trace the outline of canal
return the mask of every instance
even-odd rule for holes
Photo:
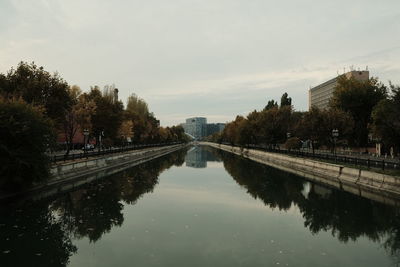
[[[0,209],[0,266],[210,266],[397,266],[400,258],[400,217],[399,209],[338,190],[309,182],[299,177],[208,147],[191,147],[91,183],[66,193],[37,201],[24,200],[19,203],[3,204]]]

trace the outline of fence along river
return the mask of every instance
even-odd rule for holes
[[[3,204],[0,209],[0,266],[214,266],[392,266],[399,264],[400,240],[400,219],[398,207],[384,204],[319,184],[313,183],[291,174],[247,160],[232,154],[206,147],[191,147],[91,183],[62,194],[38,201],[27,201],[20,203]]]

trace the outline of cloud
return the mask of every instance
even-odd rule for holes
[[[5,72],[22,60],[35,62],[51,72],[58,71],[69,83],[80,85],[84,90],[95,84],[102,85],[115,83],[120,90],[121,99],[126,99],[131,93],[135,93],[146,100],[156,115],[169,124],[182,122],[182,118],[196,115],[211,116],[215,120],[233,118],[238,114],[244,115],[254,109],[261,109],[269,99],[278,100],[284,92],[288,92],[297,110],[307,110],[307,89],[333,77],[345,67],[353,66],[364,68],[368,64],[372,75],[380,77],[385,82],[390,79],[395,83],[400,83],[399,51],[400,35],[396,34],[400,29],[400,2],[396,0],[386,0],[384,5],[376,1],[313,1],[309,0],[287,1],[242,0],[200,1],[196,0],[180,1],[149,0],[145,1],[105,0],[71,1],[53,0],[23,1],[17,0],[6,0],[0,2],[0,72]]]

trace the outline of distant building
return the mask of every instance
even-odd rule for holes
[[[190,118],[186,119],[186,123],[182,125],[185,131],[185,132],[192,136],[196,139],[200,139],[206,135],[207,128],[206,127],[207,123],[207,119],[203,117],[192,117],[194,118]]]
[[[181,125],[184,129],[186,133],[192,136],[196,139],[198,140],[202,138],[213,134],[217,132],[221,132],[224,129],[225,125],[224,123],[211,123],[207,124],[207,119],[203,117],[192,117],[194,118],[190,118],[186,119],[186,123],[181,124]]]
[[[205,127],[207,127],[206,136],[207,136],[211,135],[215,133],[222,132],[225,126],[225,124],[223,123],[210,123]]]
[[[329,102],[333,95],[334,90],[337,84],[338,76],[310,89],[309,90],[309,110],[313,106],[317,107],[321,109],[327,109]],[[360,81],[367,81],[369,78],[369,73],[368,69],[363,71],[351,71],[344,74],[348,79],[353,78]]]
[[[188,151],[185,157],[186,166],[188,167],[197,168],[206,168],[207,166],[207,156],[206,151],[201,149],[197,147],[194,147]]]
[[[201,147],[195,146],[190,149],[187,153],[185,159],[186,165],[187,167],[198,168],[203,168],[207,167],[207,162],[220,162],[221,160],[220,158],[216,157],[214,153],[206,148],[205,147]]]

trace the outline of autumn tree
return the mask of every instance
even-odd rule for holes
[[[118,131],[118,135],[120,136],[124,143],[127,140],[131,140],[131,139],[133,136],[133,122],[130,120],[126,120],[122,122],[120,127]]]
[[[172,141],[175,142],[179,141],[184,142],[188,142],[189,138],[185,133],[185,132],[182,126],[178,125],[179,126],[173,126],[169,128],[172,138],[173,138]]]
[[[149,112],[148,106],[146,102],[135,94],[132,94],[128,97],[126,111],[131,116],[136,116],[144,118],[148,116]]]
[[[242,116],[237,116],[235,120],[227,124],[224,129],[222,134],[223,138],[224,141],[229,143],[232,145],[236,144],[237,143],[238,135],[238,124],[241,123],[242,120],[245,120],[246,119]]]
[[[95,113],[96,109],[96,105],[94,100],[89,99],[89,95],[85,93],[83,95],[81,89],[76,85],[69,87],[69,93],[72,100],[73,105],[67,113],[64,122],[64,133],[67,144],[67,148],[66,155],[68,155],[70,151],[73,140],[77,132],[80,131],[82,134],[85,129],[91,131],[92,126],[91,119]]]

